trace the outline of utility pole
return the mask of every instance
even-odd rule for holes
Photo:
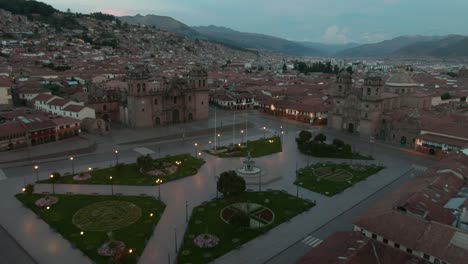
[[[235,144],[235,124],[236,114],[236,110],[232,110],[234,111],[233,120],[233,147]]]
[[[217,109],[215,105],[215,117],[214,124],[215,122],[214,131],[214,141],[215,145],[214,149],[216,152],[217,148],[217,113],[216,109]]]

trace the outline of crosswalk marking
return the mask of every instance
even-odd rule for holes
[[[155,153],[154,151],[148,148],[142,147],[143,148],[138,148],[132,149],[136,152],[142,155],[152,154]]]
[[[7,178],[5,174],[1,168],[0,171],[0,181],[8,179]]]
[[[315,247],[322,243],[323,241],[321,239],[314,237],[310,235],[306,237],[302,240],[302,244],[303,243],[309,246]]]

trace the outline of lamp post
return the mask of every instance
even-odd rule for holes
[[[186,222],[187,224],[189,220],[188,217],[188,202],[186,199],[185,206],[185,210],[186,218]]]
[[[266,126],[263,127],[263,133],[264,131],[263,135],[264,133],[263,137],[265,140],[266,136]]]
[[[262,183],[261,182],[261,178],[262,174],[260,172],[259,174],[259,192],[261,192]]]
[[[51,173],[50,178],[52,182],[52,193],[55,194],[55,185],[54,187],[55,181],[53,173],[52,175]]]
[[[200,152],[198,152],[198,158],[201,159],[201,157],[202,153]]]
[[[296,160],[295,168],[295,172],[296,188],[297,186],[296,193],[296,197],[299,197],[299,188],[298,175],[297,162]]]
[[[35,164],[34,169],[36,177],[36,182],[39,181],[38,173],[39,167],[40,166],[36,165]]]
[[[174,228],[174,232],[175,246],[175,252],[178,253],[178,249],[177,238],[177,231],[175,225]]]
[[[156,181],[156,183],[158,186],[158,200],[161,200],[161,194],[160,190],[161,192],[161,188],[160,186],[162,183],[163,182],[162,179],[158,178]]]
[[[74,166],[74,157],[72,156],[68,159],[70,159],[72,168],[72,175],[76,174],[75,173]]]
[[[118,150],[114,150],[115,156],[115,165],[117,166],[119,162],[118,155],[119,151]]]
[[[239,131],[241,132],[241,146],[243,144],[244,130]]]
[[[217,138],[217,141],[215,143],[215,151],[217,148],[216,144],[220,145],[219,144],[219,142],[221,134],[219,132],[217,135],[218,140]]]
[[[114,195],[113,182],[113,178],[111,175],[109,178],[111,185],[111,195]]]
[[[198,149],[198,144],[196,143],[194,143],[195,149],[195,153],[194,157],[196,158],[197,157]]]

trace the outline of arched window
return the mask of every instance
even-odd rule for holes
[[[140,84],[138,82],[137,87],[137,91],[139,94],[140,90]]]
[[[174,96],[173,99],[174,104],[177,104],[177,96]]]
[[[203,87],[207,86],[206,85],[206,80],[203,80]]]
[[[191,102],[191,96],[188,96],[188,101]]]
[[[105,103],[103,106],[103,111],[106,111],[107,109],[107,105]]]
[[[158,99],[156,97],[154,100],[154,104],[157,105],[158,103]]]
[[[198,80],[198,87],[201,87],[201,80]]]

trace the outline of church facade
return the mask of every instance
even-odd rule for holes
[[[388,118],[392,116],[392,113],[397,112],[402,109],[423,109],[431,107],[431,98],[426,95],[418,93],[414,90],[418,85],[410,77],[406,72],[400,72],[393,75],[385,82],[380,74],[374,73],[368,73],[362,83],[354,83],[351,73],[344,71],[337,76],[335,84],[331,86],[330,95],[332,96],[335,109],[329,113],[329,126],[341,130],[366,136],[372,136],[386,140],[390,139],[392,131],[388,131]]]
[[[209,104],[209,91],[207,87],[207,72],[200,67],[196,67],[189,71],[188,75],[182,78],[176,77],[169,80],[157,79],[153,78],[146,68],[142,67],[129,71],[127,78],[128,88],[127,105],[122,108],[121,115],[121,119],[129,126],[135,128],[155,127],[164,125],[181,123],[206,119],[208,118]]]

